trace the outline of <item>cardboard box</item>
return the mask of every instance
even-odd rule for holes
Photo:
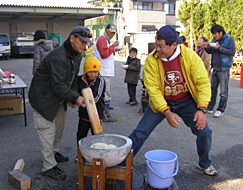
[[[0,115],[5,115],[18,114],[23,113],[23,105],[22,105],[20,96],[0,96]]]

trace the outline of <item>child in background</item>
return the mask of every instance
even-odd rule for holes
[[[104,102],[105,90],[105,80],[100,76],[101,62],[95,57],[90,57],[85,61],[84,66],[84,70],[83,75],[81,75],[78,79],[78,87],[79,87],[78,91],[81,95],[82,97],[82,89],[89,87],[91,88],[96,106],[100,121],[102,121],[103,117],[103,111],[105,106]],[[91,132],[93,136],[93,131],[91,125],[91,124],[86,107],[79,107],[79,122],[77,134],[77,146],[79,141],[79,140],[87,136],[89,129],[91,129]]]
[[[124,82],[127,83],[127,87],[129,98],[129,99],[126,103],[131,105],[132,106],[137,104],[138,103],[136,99],[136,88],[138,81],[140,71],[141,67],[140,59],[136,58],[137,54],[137,49],[133,47],[133,48],[130,49],[126,64],[123,67],[126,71]]]

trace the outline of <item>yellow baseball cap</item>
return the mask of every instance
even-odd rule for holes
[[[89,58],[88,58],[85,62],[83,70],[84,70],[83,73],[84,74],[90,71],[98,71],[100,75],[101,66],[101,62],[95,57],[91,57]]]

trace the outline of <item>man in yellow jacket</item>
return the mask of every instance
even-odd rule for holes
[[[210,102],[211,90],[207,72],[201,59],[194,51],[181,44],[182,40],[178,37],[175,29],[171,26],[164,26],[157,31],[155,41],[155,50],[149,54],[145,61],[144,72],[144,80],[149,96],[149,105],[137,127],[129,137],[133,142],[134,155],[136,154],[154,129],[162,120],[166,118],[169,125],[176,128],[180,127],[179,122],[180,120],[178,116],[180,116],[186,125],[191,128],[192,133],[197,136],[196,142],[199,159],[197,167],[208,175],[213,176],[217,175],[217,172],[212,165],[212,161],[209,157],[209,152],[211,148],[212,133],[206,121],[206,115],[205,115],[208,104]]]

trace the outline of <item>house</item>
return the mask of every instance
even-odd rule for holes
[[[138,57],[145,55],[152,51],[154,48],[154,38],[157,30],[163,26],[167,25],[171,25],[176,27],[176,0],[122,0],[122,12],[118,12],[117,20],[118,32],[118,40],[120,41],[120,45],[124,45],[129,49],[132,47],[136,47],[138,50]]]

